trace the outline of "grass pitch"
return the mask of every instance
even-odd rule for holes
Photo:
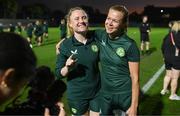
[[[140,100],[139,110],[139,114],[142,115],[180,115],[180,111],[179,108],[180,105],[180,101],[171,101],[168,99],[169,95],[161,96],[160,93],[161,90],[163,85],[163,78],[165,74],[164,71],[159,78],[157,80],[152,86],[149,91],[147,91]],[[150,47],[151,53],[150,55],[141,57],[140,68],[140,83],[141,89],[157,71],[163,64],[163,60],[161,52],[161,46],[163,39],[168,32],[168,28],[153,28],[151,29],[150,38]],[[48,39],[44,39],[44,44],[43,42],[42,46],[38,47],[34,44],[34,45],[33,49],[38,59],[38,65],[44,65],[49,66],[54,72],[56,60],[55,47],[56,43],[60,40],[60,33],[58,28],[50,28],[49,31],[49,37]],[[136,41],[138,46],[140,46],[140,36],[139,29],[137,28],[128,28],[128,35]],[[68,115],[70,115],[70,113],[68,108],[66,99],[66,95],[64,95],[63,100]],[[180,91],[179,88],[177,94],[180,95]],[[23,36],[26,36],[25,32],[23,32]],[[97,29],[98,27],[96,28],[89,28],[92,29]],[[25,95],[22,96],[26,96],[26,93]]]

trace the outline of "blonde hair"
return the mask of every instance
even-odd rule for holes
[[[174,21],[174,22],[171,29],[172,31],[176,32],[180,31],[180,21]]]
[[[122,5],[114,5],[110,7],[109,10],[110,12],[110,10],[114,10],[122,13],[123,15],[122,24],[124,25],[121,27],[121,31],[127,32],[128,23],[129,15],[128,9],[124,6]]]
[[[73,7],[75,8],[71,8],[68,13],[67,16],[67,25],[68,35],[71,36],[74,34],[73,31],[73,30],[69,25],[70,20],[70,16],[71,16],[73,11],[80,10],[84,12],[87,16],[88,19],[88,16],[85,10],[84,10],[80,7]]]
[[[121,12],[123,15],[123,20],[122,18],[123,23],[125,23],[127,27],[128,23],[129,13],[127,8],[125,6],[121,5],[113,5],[115,6],[111,6],[109,10],[115,10]]]

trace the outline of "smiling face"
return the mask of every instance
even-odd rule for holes
[[[106,31],[109,35],[110,36],[114,37],[119,34],[121,29],[124,29],[125,25],[123,22],[123,20],[124,16],[122,12],[116,10],[110,9],[108,15],[106,19],[105,24]]]
[[[74,33],[86,33],[88,30],[88,17],[86,13],[84,12],[86,11],[80,10],[76,10],[72,11],[72,12],[69,18],[69,26],[72,30]]]

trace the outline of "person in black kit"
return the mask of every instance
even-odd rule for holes
[[[180,100],[180,96],[177,95],[176,92],[178,85],[178,79],[180,75],[180,42],[180,21],[174,21],[173,26],[172,24],[171,30],[166,36],[164,39],[162,46],[162,51],[164,59],[166,70],[166,74],[164,78],[163,89],[161,90],[161,94],[164,95],[169,92],[168,91],[167,89],[169,84],[171,85],[171,95],[169,97],[170,100]]]
[[[149,43],[150,45],[149,38],[150,28],[150,24],[148,22],[148,17],[147,16],[143,16],[143,21],[140,26],[140,30],[141,42],[141,51],[142,55],[146,54],[144,53],[149,54]],[[145,48],[145,52],[144,50]]]

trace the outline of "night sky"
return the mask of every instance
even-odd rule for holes
[[[63,11],[75,6],[85,5],[87,6],[91,6],[91,7],[99,9],[102,13],[106,13],[108,9],[111,5],[118,4],[124,5],[128,8],[130,12],[136,11],[140,13],[143,10],[144,6],[150,5],[168,7],[173,7],[180,6],[180,0],[17,0],[19,3],[24,5],[27,4],[38,3],[42,3],[44,4],[51,9],[54,10],[58,9]]]

